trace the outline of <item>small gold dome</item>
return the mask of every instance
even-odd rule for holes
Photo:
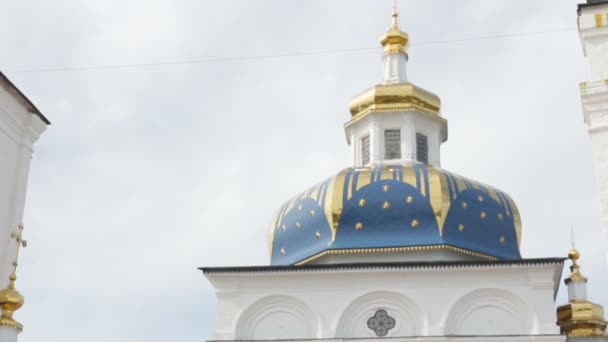
[[[576,263],[580,257],[580,253],[574,247],[569,251],[568,258],[574,262],[572,263]]]
[[[17,310],[23,306],[24,302],[24,298],[16,289],[6,288],[0,292],[0,308],[4,311],[8,311],[13,312]]]
[[[391,26],[387,32],[382,36],[380,41],[384,49],[385,54],[392,53],[405,53],[409,41],[409,37],[407,33],[401,31],[398,25],[398,12],[393,10],[392,18],[392,22]]]
[[[0,291],[0,308],[1,312],[0,317],[0,326],[7,326],[15,328],[21,331],[22,329],[22,325],[13,319],[13,313],[22,307],[24,303],[24,298],[15,288],[14,281],[15,283],[16,277],[14,273],[10,275],[10,282],[8,287]]]

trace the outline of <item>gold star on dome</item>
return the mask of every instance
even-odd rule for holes
[[[321,238],[321,234],[320,231],[317,231],[315,234],[315,235],[317,238]]]
[[[384,185],[383,187],[383,191],[386,192],[388,192],[390,189],[389,185]]]
[[[301,228],[301,224],[299,221],[297,222],[296,223],[297,228]]]
[[[303,207],[301,204],[298,206],[298,210],[301,211]]]
[[[458,231],[461,232],[465,231],[463,230],[465,229],[463,224],[460,224],[458,227]]]
[[[284,255],[286,254],[286,252],[285,248],[281,248],[280,252]]]
[[[383,209],[389,209],[391,206],[391,204],[387,201],[385,201],[383,205]]]
[[[311,210],[310,213],[311,216],[315,216],[316,214],[315,210]]]
[[[416,219],[415,219],[411,221],[411,227],[413,228],[417,228],[419,225],[420,224],[418,220]]]
[[[503,220],[503,214],[501,213],[498,214],[498,219],[501,220]]]
[[[286,231],[286,226],[284,223],[281,228],[282,228],[283,231]]]
[[[487,213],[486,215],[485,211],[482,211],[480,215],[481,220],[482,219],[485,219],[487,217]]]
[[[414,200],[415,199],[411,196],[408,196],[406,200],[407,204],[413,204]]]
[[[501,236],[499,240],[501,244],[504,244],[505,242],[505,237],[503,236]]]
[[[463,202],[462,203],[462,208],[465,209],[468,207],[468,203],[465,201]]]
[[[359,205],[360,207],[364,207],[366,204],[367,203],[365,199],[363,198],[359,200]]]
[[[358,230],[362,230],[364,226],[363,223],[359,222],[355,225],[355,229]]]
[[[479,202],[483,202],[484,201],[484,197],[481,195],[479,195],[478,198]]]

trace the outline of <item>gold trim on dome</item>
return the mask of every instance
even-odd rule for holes
[[[334,242],[336,238],[337,230],[340,219],[343,209],[343,191],[346,174],[351,169],[345,169],[338,173],[338,174],[333,180],[329,189],[325,202],[325,210],[326,214],[332,234],[332,242]]]
[[[430,195],[431,203],[438,225],[440,236],[443,236],[444,228],[444,224],[447,217],[447,214],[451,206],[451,200],[449,195],[448,182],[444,173],[440,172],[434,167],[429,165],[427,168],[429,172],[429,184],[439,182],[439,186],[431,186],[432,191]]]
[[[441,101],[438,96],[430,92],[411,83],[407,82],[406,83],[384,84],[377,85],[352,98],[350,105],[350,109],[353,119],[363,116],[371,111],[406,111],[417,110],[427,114],[431,114],[435,117],[447,122],[446,120],[439,117],[441,106]]]
[[[300,266],[305,265],[322,257],[328,255],[354,254],[375,253],[411,252],[445,250],[457,252],[469,256],[485,259],[491,261],[499,260],[498,258],[484,254],[448,245],[430,245],[428,246],[420,246],[398,247],[376,248],[350,249],[336,249],[324,251],[296,263],[295,266]]]

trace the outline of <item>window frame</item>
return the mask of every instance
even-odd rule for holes
[[[402,129],[400,128],[387,128],[383,130],[383,139],[384,159],[387,160],[399,160],[403,158],[402,143]],[[393,158],[389,158],[388,154],[387,141],[387,132],[391,132],[389,131],[398,132],[397,148],[398,148],[398,156]]]
[[[367,135],[364,135],[359,138],[360,150],[361,166],[365,166],[371,162],[371,143],[370,134],[365,134]],[[365,147],[367,147],[367,161],[366,158],[365,151]],[[367,141],[367,144],[363,143]]]
[[[421,162],[419,163],[429,164],[429,136],[426,134],[422,132],[416,131],[415,138],[416,161]],[[425,152],[424,156],[424,160],[421,160],[419,153],[419,137],[424,137],[424,152]]]

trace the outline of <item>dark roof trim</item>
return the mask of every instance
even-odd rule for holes
[[[586,3],[578,4],[578,14],[580,15],[583,8],[599,5],[606,4],[608,4],[608,0],[587,0],[587,2]]]
[[[392,336],[373,338],[374,340],[381,341],[393,341],[391,340],[401,341],[405,339],[410,340],[431,340],[438,339],[445,340],[447,336],[452,339],[465,339],[478,338],[483,341],[494,340],[501,340],[505,338],[526,338],[526,340],[531,340],[542,337],[558,337],[564,335],[556,334],[532,334],[528,335],[442,335],[420,336]],[[368,341],[371,339],[367,337],[354,337],[340,338],[331,337],[327,338],[309,338],[287,339],[265,340],[207,340],[207,342],[254,342],[269,341],[280,342],[303,341],[334,341],[338,340],[347,341]]]
[[[340,270],[384,269],[418,269],[441,268],[483,267],[521,265],[533,265],[562,264],[566,258],[537,258],[533,259],[506,260],[490,261],[443,261],[421,262],[392,262],[370,263],[335,264],[319,265],[309,265],[295,266],[291,265],[283,266],[255,266],[233,267],[204,267],[198,268],[205,274],[230,273],[262,273],[285,272],[298,272],[317,271]]]
[[[10,88],[9,91],[12,90],[14,95],[18,96],[19,98],[27,108],[27,110],[33,114],[38,116],[46,125],[50,125],[51,123],[25,95],[0,71],[0,82],[6,82]]]

